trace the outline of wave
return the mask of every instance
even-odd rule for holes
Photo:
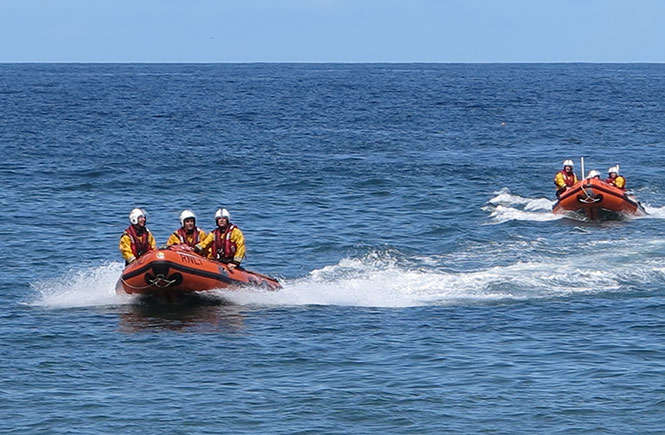
[[[274,292],[257,289],[221,290],[210,292],[209,297],[242,306],[291,306],[324,305],[370,307],[407,307],[437,305],[458,305],[566,297],[581,294],[594,294],[608,292],[625,292],[634,289],[662,288],[665,278],[665,240],[658,239],[644,240],[621,239],[588,241],[578,249],[562,256],[557,247],[548,247],[544,240],[520,240],[494,245],[486,245],[448,254],[408,258],[394,251],[376,251],[357,258],[344,258],[337,263],[313,270],[305,277],[281,280],[284,289]],[[30,305],[57,308],[136,304],[138,299],[132,296],[115,294],[115,284],[123,268],[122,263],[109,263],[69,272],[62,276],[31,284],[37,294]]]
[[[128,295],[118,295],[115,291],[115,285],[124,267],[123,263],[111,262],[99,266],[69,271],[62,276],[32,283],[31,286],[36,293],[33,299],[27,303],[32,306],[55,308],[66,308],[130,304],[134,298]]]
[[[495,193],[494,191],[495,196],[489,200],[483,210],[489,212],[492,219],[492,223],[498,224],[513,220],[524,221],[549,221],[561,219],[564,216],[554,215],[551,211],[555,201],[545,198],[530,198],[512,194],[508,188],[503,188]]]
[[[555,260],[542,256],[530,261],[520,261],[507,265],[497,265],[480,269],[464,271],[453,271],[440,264],[435,267],[408,268],[389,258],[377,259],[375,254],[364,258],[347,258],[334,265],[312,271],[308,277],[285,282],[283,291],[271,293],[248,290],[223,292],[230,302],[242,305],[327,305],[398,308],[415,306],[477,304],[566,297],[581,294],[592,294],[627,291],[637,285],[661,284],[665,279],[665,261],[660,259],[646,261],[636,266],[631,263],[617,263],[615,251],[599,250],[596,254],[582,253]],[[648,248],[661,249],[664,242]],[[455,259],[449,257],[450,264],[456,264]],[[627,247],[624,253],[629,256],[631,250]],[[431,262],[439,262],[444,258],[435,258]],[[589,248],[598,249],[591,244]]]
[[[647,219],[665,219],[665,207],[655,207],[643,204],[642,204],[648,214],[649,215],[645,216],[644,216],[640,218]]]

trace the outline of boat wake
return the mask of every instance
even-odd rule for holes
[[[472,247],[460,252],[411,259],[394,251],[376,251],[359,258],[344,258],[337,263],[314,270],[304,277],[280,280],[283,290],[269,291],[261,289],[215,290],[204,296],[240,306],[295,306],[322,305],[372,307],[406,307],[440,305],[467,305],[543,299],[607,293],[624,293],[632,291],[651,291],[662,288],[665,282],[665,239],[635,240],[627,239],[586,241],[584,246],[562,255],[559,246],[549,246],[546,240],[517,240],[500,244]],[[141,303],[137,297],[115,294],[115,284],[123,268],[121,263],[116,262],[67,273],[63,276],[31,284],[36,294],[29,305],[52,308],[127,305]]]
[[[499,224],[511,221],[551,221],[566,218],[571,218],[571,216],[552,214],[552,208],[556,201],[552,199],[544,198],[532,198],[524,197],[511,193],[508,188],[503,188],[495,193],[494,191],[495,196],[489,200],[482,209],[490,214],[492,220],[490,224]],[[665,219],[665,207],[658,207],[642,204],[648,215],[644,216],[631,216],[630,219]]]
[[[128,295],[117,295],[115,291],[116,282],[124,267],[123,263],[117,262],[110,262],[97,267],[91,267],[67,272],[63,276],[40,281],[30,284],[36,294],[28,305],[52,308],[68,308],[127,304],[132,303],[133,298]]]
[[[334,265],[312,271],[308,277],[284,282],[284,289],[278,292],[266,293],[248,290],[224,293],[229,301],[241,305],[328,305],[390,308],[439,305],[467,305],[568,297],[582,294],[589,295],[611,292],[624,292],[634,290],[637,284],[641,289],[662,286],[665,281],[665,260],[660,257],[646,260],[637,265],[625,261],[623,255],[629,257],[636,249],[664,250],[665,240],[633,248],[625,247],[620,259],[609,246],[589,245],[597,254],[582,253],[570,255],[563,259],[536,256],[534,260],[467,270],[452,270],[443,264],[460,264],[456,255],[424,259],[433,265],[416,267],[402,265],[394,258],[373,253],[364,258],[347,258]]]
[[[645,209],[648,214],[647,216],[639,217],[642,219],[665,219],[665,207],[654,207],[647,205],[643,205]]]
[[[545,198],[527,198],[511,193],[508,188],[504,188],[497,192],[493,192],[497,195],[488,201],[483,210],[489,212],[493,224],[498,224],[514,220],[521,221],[549,221],[563,219],[562,215],[556,215],[552,213],[552,207],[556,201]]]

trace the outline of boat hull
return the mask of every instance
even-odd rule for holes
[[[642,206],[635,197],[628,195],[624,191],[597,179],[586,179],[577,183],[563,193],[553,207],[553,213],[558,214],[576,214],[590,220],[599,220],[620,218],[624,216],[643,216],[647,214]]]
[[[173,246],[166,249],[155,250],[143,255],[124,269],[117,283],[116,288],[116,293],[138,294],[164,296],[170,299],[178,294],[209,291],[216,289],[235,289],[250,286],[262,288],[269,290],[279,290],[281,286],[278,281],[273,278],[241,268],[230,269],[226,264],[205,258],[179,246]]]

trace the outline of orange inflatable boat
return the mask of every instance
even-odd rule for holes
[[[216,289],[233,288],[252,286],[272,290],[283,288],[276,279],[241,268],[230,269],[226,264],[205,258],[182,246],[175,245],[164,249],[160,249],[148,252],[126,267],[116,285],[116,293],[155,295],[171,300],[183,293],[200,292]]]
[[[553,212],[557,214],[577,214],[589,220],[617,219],[625,215],[642,216],[647,214],[645,210],[635,197],[628,195],[622,190],[596,178],[588,178],[577,183],[563,193],[553,207]]]

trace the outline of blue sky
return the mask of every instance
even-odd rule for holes
[[[665,0],[0,0],[0,62],[580,62],[665,62]]]

